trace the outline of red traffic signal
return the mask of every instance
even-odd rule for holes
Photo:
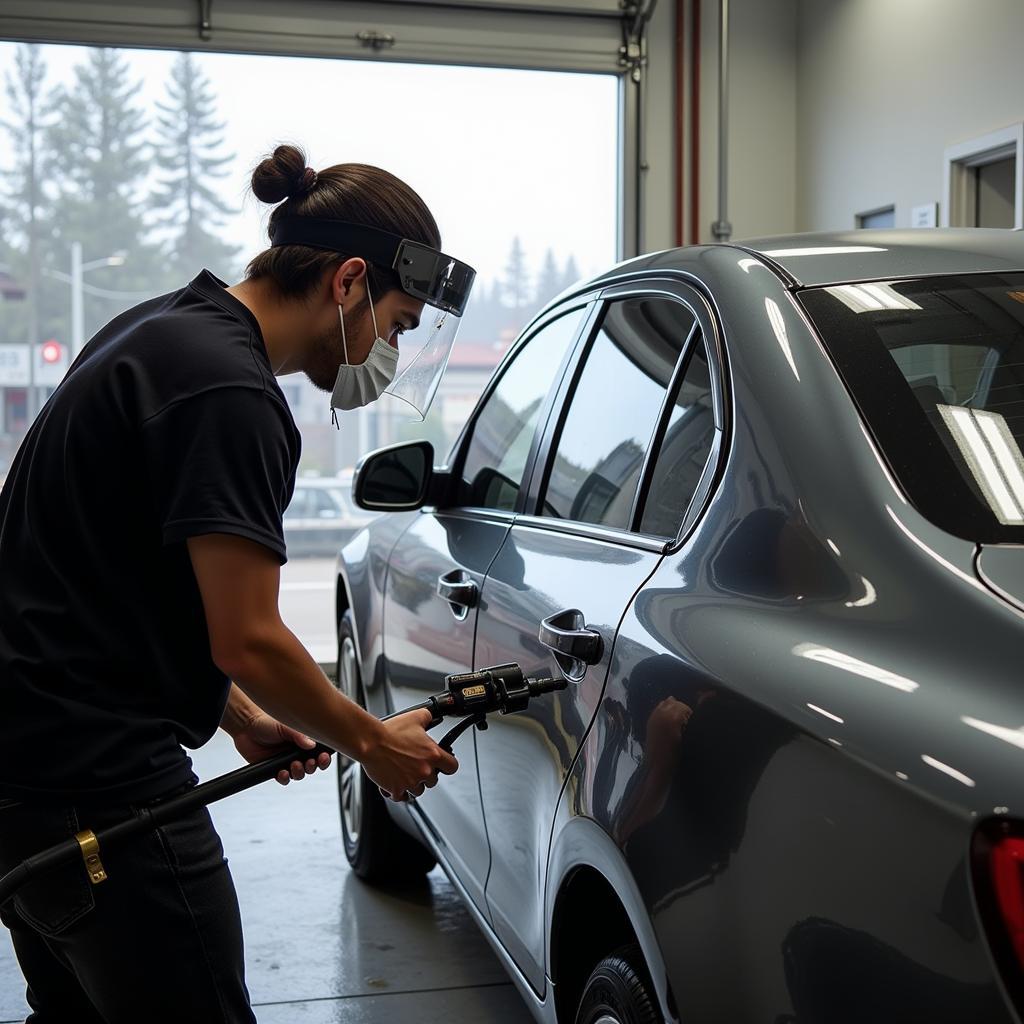
[[[48,364],[55,364],[61,361],[63,357],[63,346],[55,340],[50,340],[43,343],[41,350],[41,357],[43,361]]]

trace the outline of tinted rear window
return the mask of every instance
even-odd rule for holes
[[[1024,542],[1024,274],[988,274],[888,282],[859,283],[804,290],[799,295],[903,489],[922,513],[952,532],[972,540]]]

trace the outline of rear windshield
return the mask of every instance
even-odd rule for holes
[[[804,290],[799,295],[901,486],[918,509],[944,529],[975,541],[1024,543],[1024,275],[977,275],[841,285]]]

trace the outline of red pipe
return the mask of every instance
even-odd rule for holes
[[[700,37],[701,26],[700,17],[701,0],[691,0],[691,111],[690,128],[691,132],[690,173],[690,236],[692,245],[699,243],[699,197],[700,163]]]
[[[685,0],[676,0],[675,23],[675,94],[674,98],[676,159],[675,164],[675,212],[676,216],[675,247],[683,246],[684,241],[684,81],[685,19]]]

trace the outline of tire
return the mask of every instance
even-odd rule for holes
[[[433,853],[394,823],[388,811],[385,799],[357,762],[338,752],[336,772],[342,840],[345,855],[354,873],[363,881],[381,887],[398,887],[422,880],[436,863]],[[366,707],[354,639],[354,624],[351,611],[346,609],[339,628],[336,685],[349,698]]]
[[[663,1019],[657,1006],[639,946],[631,945],[621,948],[598,963],[585,984],[576,1017],[576,1024],[663,1024]]]

